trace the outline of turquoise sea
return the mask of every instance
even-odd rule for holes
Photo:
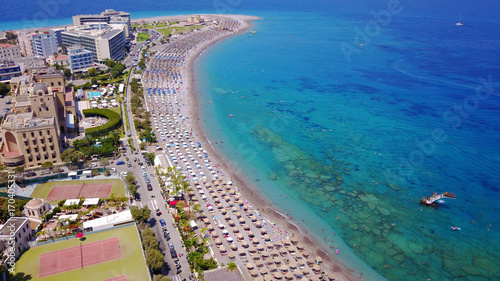
[[[111,1],[106,7],[131,11],[134,17],[159,16],[170,6],[180,7],[164,14],[203,12],[214,13],[225,7],[222,11],[260,16],[262,20],[254,22],[255,34],[246,33],[226,40],[206,51],[196,66],[196,76],[199,83],[203,121],[213,145],[222,151],[238,175],[244,176],[285,214],[328,246],[340,250],[338,256],[366,280],[386,279],[391,280],[500,280],[499,212],[500,156],[500,86],[498,74],[500,62],[500,23],[495,12],[500,10],[497,3],[468,4],[458,1],[425,2],[363,1],[319,1],[312,4],[296,1],[278,1],[271,3],[255,1],[164,3],[154,9],[152,0],[137,8],[131,1]],[[420,199],[435,192],[454,192],[458,199],[444,199],[436,209],[418,205]],[[15,28],[23,24],[2,14],[0,25]],[[47,25],[66,20],[74,13],[66,11],[49,19]],[[103,7],[96,4],[96,8],[82,7],[85,13],[101,11]],[[454,25],[461,13],[464,27]]]

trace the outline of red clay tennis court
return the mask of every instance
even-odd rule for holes
[[[44,277],[79,268],[88,266],[116,259],[121,258],[122,256],[119,237],[113,238],[86,244],[84,241],[82,247],[78,246],[43,254],[40,255],[39,272],[39,278]]]
[[[68,199],[75,199],[83,197],[88,198],[105,198],[109,197],[112,187],[112,183],[107,183],[103,184],[88,184],[66,185],[59,185],[53,186],[51,190],[46,199],[46,200],[51,201],[56,201]]]

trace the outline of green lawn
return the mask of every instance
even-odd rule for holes
[[[38,185],[31,196],[33,198],[40,198],[45,199],[50,192],[53,186],[60,185],[80,185],[84,182],[89,184],[100,183],[112,183],[113,185],[111,190],[111,194],[115,193],[115,197],[125,197],[125,187],[123,182],[119,179],[97,179],[93,180],[91,179],[89,180],[78,180],[58,181],[54,181],[41,184]],[[49,203],[53,204],[58,202],[53,202],[49,201]]]
[[[189,26],[173,26],[165,28],[159,29],[156,30],[166,36],[170,36],[172,34],[179,34],[184,32],[202,28],[204,26],[200,25],[193,25]]]
[[[138,33],[137,40],[137,42],[140,42],[145,41],[151,37],[152,36],[148,33]]]
[[[39,266],[39,258],[41,254],[72,247],[80,245],[79,239],[74,238],[31,248],[23,254],[16,264],[15,271],[24,273],[31,276],[34,280],[50,281],[69,280],[103,280],[123,275],[127,275],[127,280],[149,280],[149,273],[143,256],[141,243],[135,225],[129,226],[93,234],[86,235],[86,239],[82,244],[90,243],[119,236],[122,254],[122,258],[93,265],[64,272],[41,278],[38,278]]]
[[[167,24],[163,22],[159,23],[156,24],[156,28],[165,27],[167,26]]]

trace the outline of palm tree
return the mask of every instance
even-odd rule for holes
[[[226,272],[227,271],[233,271],[237,269],[237,265],[233,262],[230,262],[227,266]]]

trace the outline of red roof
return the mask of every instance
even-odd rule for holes
[[[64,55],[58,55],[58,56],[53,59],[56,60],[68,60],[69,58],[68,56]]]
[[[15,45],[11,44],[0,44],[0,47],[4,47],[9,48]]]
[[[170,201],[169,204],[171,206],[173,206],[177,204],[179,202],[177,201]]]

